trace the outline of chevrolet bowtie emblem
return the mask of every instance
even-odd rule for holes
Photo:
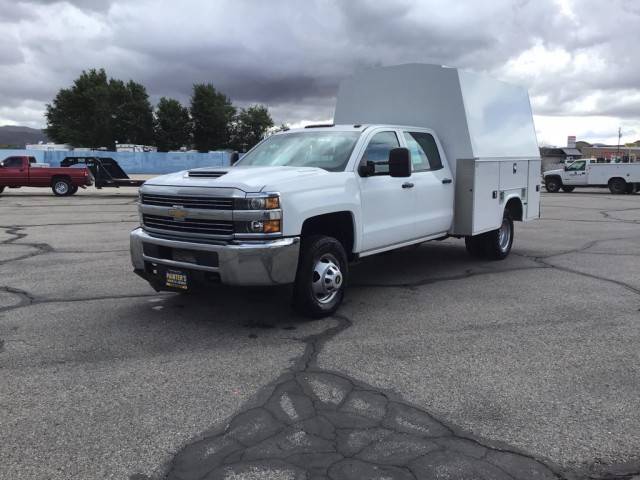
[[[187,216],[187,211],[182,208],[182,206],[178,205],[173,205],[173,208],[168,211],[168,214],[175,220],[181,221],[185,219]]]

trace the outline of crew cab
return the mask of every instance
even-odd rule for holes
[[[17,188],[26,186],[33,187],[50,187],[56,196],[66,196],[75,194],[80,187],[84,188],[92,184],[91,176],[88,168],[54,168],[38,164],[34,157],[24,156],[10,156],[0,162],[0,194],[6,187]]]
[[[561,189],[565,192],[571,192],[577,187],[608,187],[613,194],[635,193],[640,190],[640,163],[599,163],[596,159],[588,158],[574,161],[562,169],[548,170],[543,173],[546,190],[551,193],[556,193]]]
[[[231,285],[293,285],[293,306],[306,316],[321,317],[334,313],[343,299],[351,262],[383,252],[450,236],[465,239],[466,248],[472,256],[498,260],[506,258],[512,248],[515,222],[539,217],[540,161],[527,91],[485,77],[440,66],[415,64],[370,70],[341,84],[333,125],[290,130],[267,137],[231,167],[183,171],[148,180],[140,189],[140,227],[130,233],[131,255],[135,273],[147,280],[156,290],[184,291],[211,288],[216,282]]]

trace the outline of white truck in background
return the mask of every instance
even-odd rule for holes
[[[561,189],[565,192],[571,192],[577,187],[608,187],[613,194],[635,193],[640,190],[640,163],[599,163],[593,157],[574,161],[561,169],[548,170],[543,173],[546,190],[551,193],[556,193]]]
[[[332,315],[341,303],[347,283],[350,262],[393,249],[449,237],[463,238],[471,256],[503,260],[510,252],[514,237],[514,221],[526,221],[539,217],[540,185],[540,160],[527,90],[480,75],[434,65],[411,64],[365,71],[341,83],[333,125],[290,130],[266,138],[231,167],[195,169],[157,177],[146,182],[140,189],[141,226],[130,234],[133,270],[158,290],[186,291],[212,288],[216,282],[231,285],[293,285],[293,307],[309,317]]]

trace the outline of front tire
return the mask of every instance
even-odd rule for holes
[[[0,186],[0,194],[2,194],[2,192],[3,192],[5,188],[4,186]]]
[[[79,187],[74,185],[72,185],[70,189],[68,194],[69,196],[73,195],[78,192]]]
[[[545,178],[545,187],[548,193],[556,193],[561,189],[562,185],[561,181],[556,177]]]
[[[302,240],[300,256],[293,294],[293,305],[296,311],[305,316],[313,318],[320,318],[332,315],[342,302],[348,273],[347,255],[341,243],[333,237],[314,235]]]
[[[52,190],[55,196],[68,196],[71,188],[71,185],[69,181],[65,179],[55,179],[52,183]]]

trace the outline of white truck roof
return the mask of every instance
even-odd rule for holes
[[[383,124],[406,125],[433,129],[441,142],[451,166],[455,171],[457,159],[492,160],[522,158],[540,158],[527,89],[497,80],[487,76],[438,65],[422,64],[406,64],[396,66],[376,68],[361,72],[341,83],[337,99],[334,118],[334,124]]]

